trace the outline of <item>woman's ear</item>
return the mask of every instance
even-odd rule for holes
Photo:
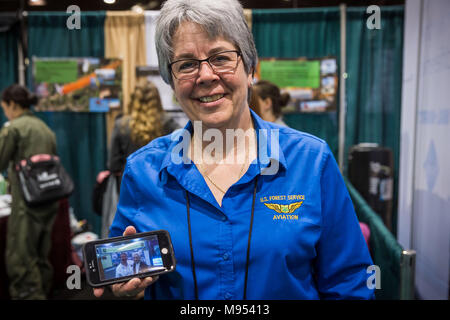
[[[251,72],[248,76],[247,80],[248,84],[248,88],[252,87],[253,85],[253,73]]]
[[[11,109],[11,107],[13,103],[11,100],[9,103],[5,101],[1,101],[1,103],[2,107],[6,108]]]
[[[268,97],[264,99],[262,97],[261,100],[262,103],[259,104],[261,104],[261,108],[265,110],[266,111],[271,110],[272,108],[272,101],[270,97]]]

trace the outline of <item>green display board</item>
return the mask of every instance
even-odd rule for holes
[[[283,113],[312,112],[327,112],[336,110],[336,98],[338,85],[337,68],[337,62],[335,57],[330,56],[319,58],[278,59],[272,58],[260,59],[257,69],[256,79],[269,81],[276,85],[283,91],[289,93],[290,99],[288,106],[283,109]]]
[[[55,84],[56,83],[67,83],[76,81],[78,76],[78,65],[77,61],[73,60],[36,60],[35,63],[35,81],[39,83],[44,82]]]
[[[294,87],[311,88],[316,89],[320,87],[320,61],[318,60],[311,61],[303,60],[262,60],[260,63],[260,72],[261,78],[272,82],[283,88],[286,87]]]

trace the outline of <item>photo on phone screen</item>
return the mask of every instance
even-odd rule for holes
[[[144,239],[140,238],[119,242],[108,243],[95,245],[97,256],[99,275],[101,281],[109,280],[152,271],[164,270],[163,262],[161,257],[161,253],[157,236],[153,235]]]
[[[175,259],[172,246],[168,232],[163,230],[138,234],[128,236],[111,238],[93,241],[85,244],[83,251],[86,266],[87,278],[90,285],[95,286],[99,286],[124,281],[136,277],[143,277],[171,272],[175,269]]]

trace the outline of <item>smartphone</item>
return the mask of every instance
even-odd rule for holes
[[[175,270],[176,262],[173,248],[169,233],[165,230],[159,230],[150,232],[134,234],[134,235],[110,238],[93,241],[86,243],[83,247],[83,255],[85,266],[87,282],[93,287],[99,287],[129,280],[136,277],[141,278],[167,273]]]

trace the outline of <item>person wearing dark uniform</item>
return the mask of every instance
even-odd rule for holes
[[[21,160],[37,154],[56,154],[56,139],[55,135],[48,126],[31,112],[30,106],[37,103],[37,97],[21,85],[12,85],[3,92],[1,102],[2,109],[9,121],[4,124],[0,131],[0,171],[5,171],[8,167],[8,177],[11,187],[12,203],[11,214],[8,219],[6,253],[6,267],[9,280],[9,292],[12,299],[46,299],[51,288],[53,270],[48,258],[51,247],[51,233],[54,220],[58,211],[58,202],[31,208],[27,206],[24,200],[16,174],[14,170],[14,165]]]

